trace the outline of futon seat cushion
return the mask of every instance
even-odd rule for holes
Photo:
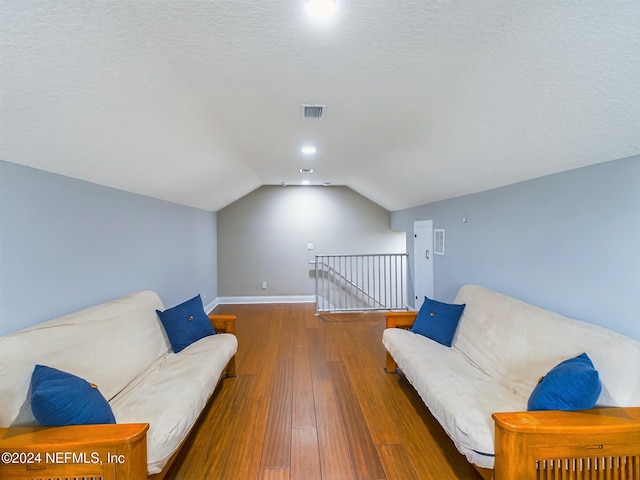
[[[492,468],[494,451],[492,414],[496,411],[519,411],[526,410],[527,398],[522,396],[499,384],[493,379],[473,365],[458,351],[429,340],[410,331],[399,329],[386,329],[383,334],[383,344],[396,361],[398,366],[415,389],[436,419],[454,442],[458,450],[463,453],[471,462],[484,468]]]
[[[192,427],[210,396],[219,378],[214,372],[223,372],[226,365],[238,349],[236,336],[229,334],[218,334],[204,338],[181,351],[179,355],[168,354],[160,358],[123,391],[111,401],[111,407],[119,423],[133,423],[146,422],[150,425],[147,437],[148,451],[148,473],[152,474],[160,472],[169,459],[178,448],[181,440]]]

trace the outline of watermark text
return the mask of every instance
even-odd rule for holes
[[[40,452],[13,452],[5,451],[0,454],[0,462],[4,464],[17,464],[21,465],[38,464],[101,464],[105,463],[118,464],[122,464],[126,463],[126,459],[124,455],[107,452],[106,454],[95,451],[62,451]]]

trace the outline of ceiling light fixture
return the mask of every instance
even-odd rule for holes
[[[316,153],[316,147],[308,145],[301,148],[301,152],[306,155],[312,155]]]
[[[308,180],[304,180],[300,183],[302,183],[302,185],[310,185],[310,181]]]
[[[305,10],[308,15],[314,18],[321,19],[327,18],[334,14],[337,10],[337,5],[335,0],[307,0],[305,6]]]

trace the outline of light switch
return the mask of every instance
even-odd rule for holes
[[[315,246],[314,248],[314,243],[308,243],[307,246],[307,250],[314,250]]]

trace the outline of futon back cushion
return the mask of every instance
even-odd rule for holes
[[[598,372],[587,354],[584,353],[576,357],[561,362],[552,369],[541,379],[534,389],[528,401],[528,410],[581,410],[593,408],[599,398],[602,388]]]
[[[0,336],[0,426],[34,426],[38,424],[29,407],[25,408],[25,401],[30,395],[30,380],[36,364],[49,365],[64,371],[71,372],[98,385],[103,396],[109,401],[141,374],[160,357],[171,351],[171,346],[155,310],[165,308],[156,292],[146,291],[125,296],[8,335]]]
[[[33,415],[42,426],[50,426],[79,425],[88,424],[112,424],[116,422],[109,404],[100,392],[96,386],[77,376],[51,367],[36,365],[31,378],[31,407]]]
[[[425,296],[425,298],[413,325],[411,331],[427,337],[443,345],[450,347],[461,315],[466,305],[449,304],[436,301]]]
[[[165,329],[174,353],[178,353],[193,343],[205,337],[216,333],[206,313],[205,314],[200,294],[176,306],[163,311],[156,310]]]

